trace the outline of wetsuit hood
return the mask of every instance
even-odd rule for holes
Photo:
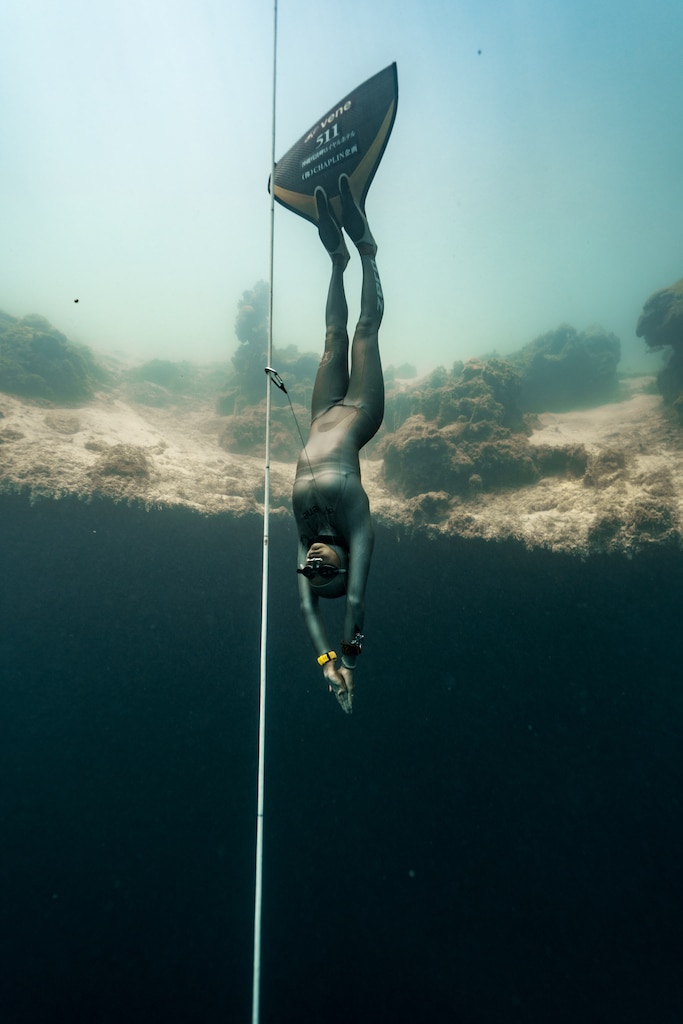
[[[319,584],[315,584],[310,580],[308,581],[312,591],[319,597],[332,599],[345,596],[346,592],[346,581],[347,573],[343,572],[333,576],[329,579]],[[328,539],[317,538],[329,546],[339,558],[340,568],[347,570],[349,560],[347,551],[338,544],[331,544]]]

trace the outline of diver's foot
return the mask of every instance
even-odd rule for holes
[[[352,193],[348,176],[343,173],[339,179],[339,187],[342,204],[343,225],[344,229],[356,246],[360,254],[375,256],[377,252],[377,245],[370,230],[365,214],[356,201]]]
[[[318,230],[319,236],[325,248],[329,254],[334,264],[345,268],[350,258],[341,230],[332,211],[326,194],[323,188],[319,186],[315,190],[314,195],[318,217]]]

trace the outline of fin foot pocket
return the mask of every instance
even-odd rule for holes
[[[350,257],[340,228],[330,207],[327,195],[322,187],[316,187],[314,195],[318,217],[318,230],[319,236],[325,248],[335,264],[340,264],[345,267]]]
[[[347,175],[343,174],[339,178],[339,189],[342,203],[343,225],[344,229],[361,253],[375,256],[377,252],[377,246],[371,232],[364,212],[355,200],[351,188],[349,179]]]

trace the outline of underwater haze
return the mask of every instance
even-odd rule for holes
[[[366,205],[377,241],[386,301],[384,363],[414,363],[420,371],[493,350],[505,354],[565,322],[581,330],[596,322],[621,337],[624,367],[655,367],[634,330],[645,297],[681,276],[683,134],[678,130],[683,9],[675,0],[459,3],[428,0],[377,3],[288,0],[279,5],[276,153],[278,159],[318,116],[367,78],[394,60],[398,63],[399,107],[394,131]],[[15,317],[38,312],[73,339],[109,353],[210,361],[229,358],[235,350],[234,319],[240,295],[269,273],[273,8],[263,0],[248,3],[60,0],[6,0],[0,15],[0,129],[3,141],[0,182],[4,203],[0,307]],[[328,263],[312,226],[279,207],[275,214],[274,343],[315,352],[322,336]]]

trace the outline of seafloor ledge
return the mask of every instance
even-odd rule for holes
[[[524,486],[455,497],[442,490],[405,498],[387,489],[381,460],[363,459],[362,473],[377,522],[401,534],[446,535],[493,540],[515,540],[527,547],[585,555],[610,552],[633,553],[647,547],[682,547],[681,517],[683,498],[683,431],[651,389],[651,378],[637,378],[622,386],[621,400],[587,410],[539,415],[528,443],[540,447],[584,446],[588,459],[581,475],[550,475]],[[261,515],[263,507],[264,459],[227,452],[217,444],[224,420],[216,415],[211,404],[159,408],[133,403],[120,392],[101,392],[88,404],[68,409],[0,394],[0,493],[25,493],[32,499],[74,496],[86,501],[98,496],[151,508],[187,507],[205,515]],[[271,461],[271,515],[289,517],[294,464]]]

